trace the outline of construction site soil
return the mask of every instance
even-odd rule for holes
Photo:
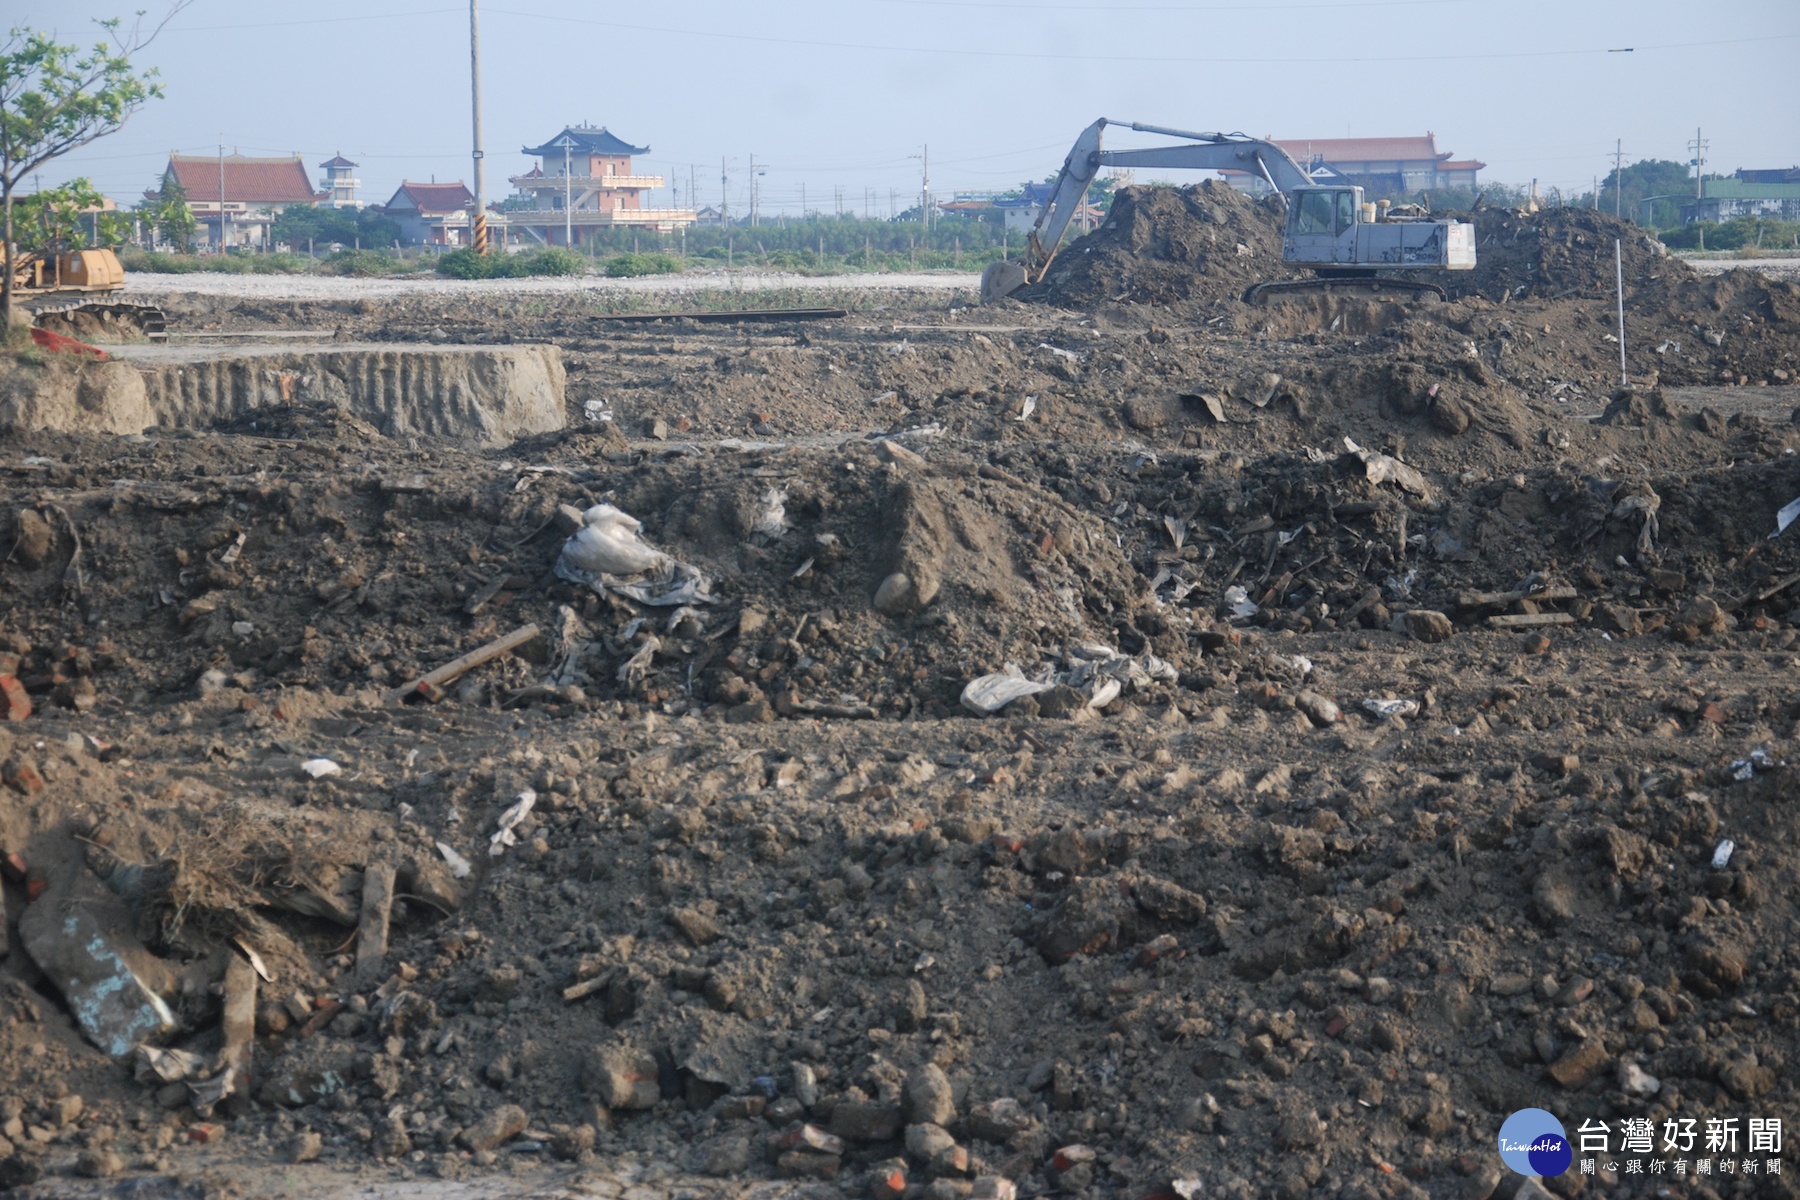
[[[1565,1123],[1800,1117],[1800,821],[1789,762],[1799,754],[1800,552],[1776,515],[1800,494],[1800,289],[1739,270],[1703,279],[1595,212],[1475,213],[1482,264],[1441,304],[1339,298],[1247,307],[1243,287],[1280,274],[1277,213],[1226,188],[1122,191],[1106,225],[1066,248],[1036,300],[972,309],[963,297],[868,293],[847,319],[799,324],[610,323],[571,297],[426,296],[345,304],[169,297],[177,335],[323,327],[345,342],[554,343],[567,369],[568,428],[490,451],[395,435],[327,406],[268,407],[222,428],[114,436],[13,432],[1,447],[0,707],[6,957],[0,960],[0,1191],[148,1196],[309,1195],[506,1180],[535,1194],[629,1196],[1536,1197],[1495,1153],[1503,1118],[1539,1106]],[[630,514],[693,584],[674,605],[557,569],[566,539],[603,504]],[[1555,1194],[1793,1197],[1790,1170],[1701,1177],[1613,1166],[1541,1180]],[[437,687],[414,680],[527,624],[538,634]],[[1620,390],[1613,239],[1623,241],[1628,388]]]

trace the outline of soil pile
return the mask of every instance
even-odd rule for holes
[[[1492,300],[1525,298],[1552,299],[1613,296],[1616,282],[1615,240],[1620,243],[1626,287],[1635,289],[1652,280],[1689,281],[1698,276],[1638,225],[1589,208],[1555,207],[1528,214],[1506,208],[1482,208],[1471,214],[1443,214],[1475,225],[1477,266],[1473,271],[1452,273],[1444,281],[1462,294],[1478,294]]]
[[[1114,302],[1166,305],[1180,303],[1210,304],[1238,299],[1247,287],[1279,271],[1283,213],[1279,200],[1257,201],[1221,182],[1210,180],[1189,188],[1138,186],[1119,189],[1107,218],[1097,230],[1060,250],[1045,281],[1045,296],[1054,304],[1078,307]]]

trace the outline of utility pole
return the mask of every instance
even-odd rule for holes
[[[1616,140],[1615,159],[1615,218],[1622,217],[1622,139]]]
[[[552,144],[564,149],[565,159],[565,246],[572,248],[572,173],[571,155],[576,141],[566,132],[562,137]]]
[[[922,146],[922,154],[918,157],[921,161],[921,189],[920,194],[921,222],[924,233],[929,234],[930,225],[929,149],[927,144]]]
[[[759,187],[758,187],[756,166],[753,153],[749,157],[750,188],[749,199],[749,224],[755,227],[758,223],[758,215]]]
[[[1695,139],[1687,145],[1694,155],[1693,164],[1695,168],[1696,198],[1697,202],[1703,199],[1703,168],[1706,161],[1705,153],[1710,143],[1702,138],[1701,128],[1697,127]]]
[[[223,253],[226,246],[226,196],[224,146],[221,133],[221,142],[219,148],[219,242],[218,252]]]
[[[721,224],[728,224],[728,179],[726,159],[722,156],[721,161],[721,197],[720,214]]]
[[[472,145],[473,209],[470,222],[470,245],[478,255],[486,254],[488,244],[484,196],[484,161],[480,77],[479,28],[478,0],[470,0],[471,91],[472,105]]]

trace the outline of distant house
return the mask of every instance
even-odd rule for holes
[[[175,182],[185,191],[188,207],[200,224],[198,241],[209,246],[267,245],[274,216],[290,204],[314,204],[326,199],[326,193],[315,191],[301,157],[257,158],[236,155],[194,156],[172,154],[164,173],[164,186]]]
[[[693,209],[653,208],[645,204],[646,193],[666,185],[663,177],[634,173],[631,158],[650,152],[648,147],[629,144],[602,127],[570,126],[539,146],[522,148],[522,153],[542,160],[530,172],[510,178],[524,203],[508,208],[510,222],[540,238],[545,244],[582,243],[597,230],[622,226],[670,231],[699,219]]]
[[[339,154],[318,165],[327,173],[320,183],[329,195],[328,204],[335,208],[350,208],[361,207],[356,195],[361,182],[353,175],[358,165]]]
[[[463,183],[410,182],[404,182],[380,212],[399,223],[402,242],[411,245],[460,246],[467,244],[471,210],[474,205],[474,196]]]
[[[1685,221],[1723,222],[1739,216],[1757,216],[1788,220],[1800,219],[1800,167],[1783,169],[1738,170],[1732,178],[1703,180],[1701,198],[1683,205],[1681,218]]]
[[[994,199],[988,207],[1003,214],[1004,229],[1010,232],[1028,232],[1034,227],[1044,207],[1050,200],[1053,189],[1049,183],[1027,183],[1018,195]],[[1071,222],[1079,229],[1091,230],[1105,214],[1085,200]],[[955,205],[945,205],[946,210]]]
[[[1371,196],[1404,196],[1424,190],[1476,190],[1479,172],[1487,164],[1473,159],[1458,160],[1436,148],[1434,132],[1419,136],[1318,139],[1272,139],[1307,173],[1363,187]],[[1233,170],[1220,172],[1234,187],[1257,194],[1268,192],[1268,184],[1259,175]]]

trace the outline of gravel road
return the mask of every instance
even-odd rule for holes
[[[464,281],[429,276],[393,278],[208,273],[174,274],[134,273],[128,276],[126,293],[138,296],[162,296],[185,293],[269,300],[314,300],[371,299],[406,296],[487,293],[520,295],[573,293],[671,295],[738,290],[748,293],[781,290],[830,292],[853,291],[948,291],[978,288],[979,274],[959,272],[809,276],[785,273],[717,272],[619,279],[596,277],[540,277],[483,281]]]

